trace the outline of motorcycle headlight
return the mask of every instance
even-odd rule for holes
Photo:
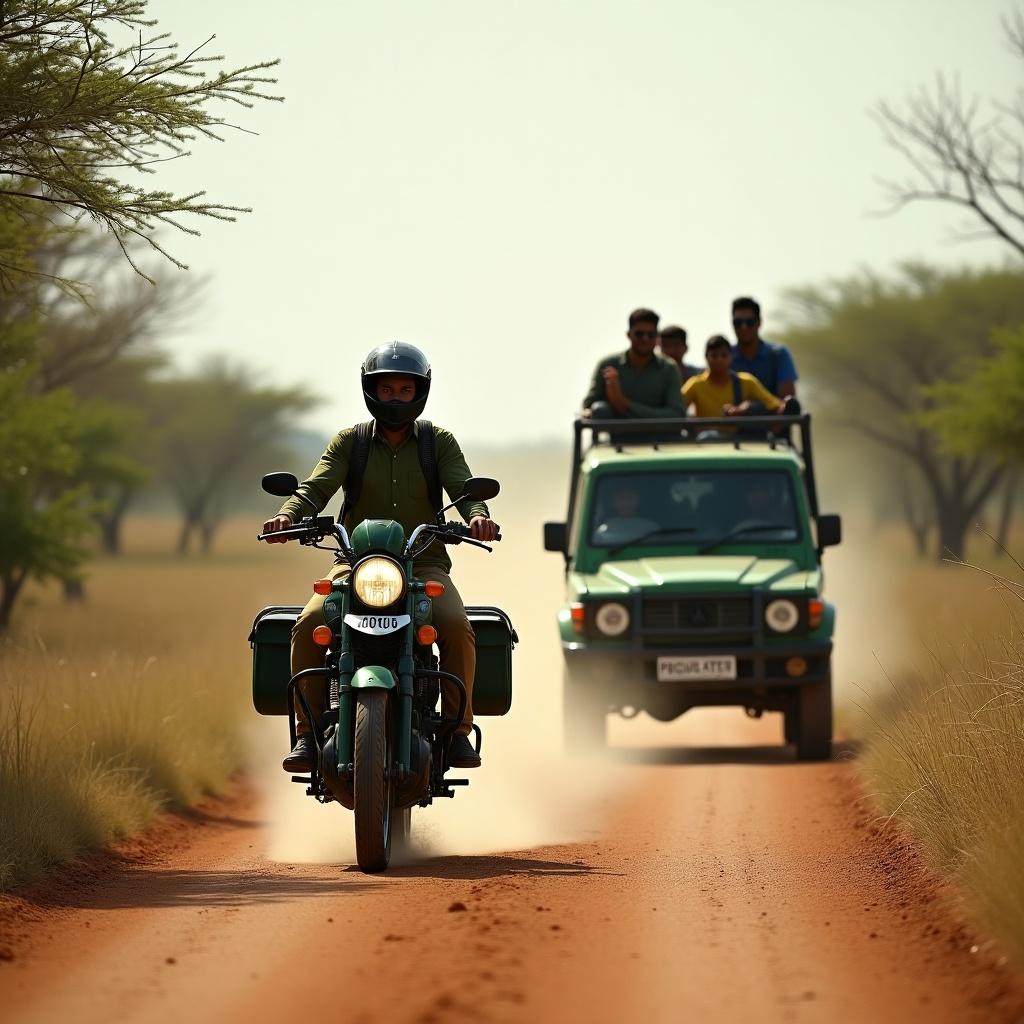
[[[352,580],[352,588],[359,601],[364,605],[371,608],[383,608],[391,606],[401,599],[405,591],[405,579],[403,569],[390,558],[376,556],[365,559],[355,569]]]
[[[800,612],[798,607],[793,601],[786,599],[778,599],[770,602],[766,607],[764,615],[766,624],[775,632],[787,633],[795,629],[800,620]]]
[[[628,609],[620,603],[614,602],[601,605],[597,610],[594,617],[594,623],[599,632],[606,636],[615,637],[622,635],[629,628],[630,616]]]

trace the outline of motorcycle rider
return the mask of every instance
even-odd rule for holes
[[[434,521],[436,515],[421,464],[417,440],[420,427],[417,420],[427,403],[432,375],[427,357],[417,348],[404,342],[394,342],[374,348],[361,365],[363,399],[375,423],[359,498],[346,515],[344,524],[349,533],[365,519],[394,519],[404,527],[407,536],[421,523]],[[417,578],[442,583],[445,592],[433,601],[433,624],[437,630],[441,669],[463,680],[468,697],[465,715],[452,740],[448,765],[458,768],[479,767],[480,759],[468,737],[472,726],[471,702],[476,660],[475,637],[460,596],[450,578],[451,561],[444,546],[436,541],[413,563]],[[320,512],[346,479],[356,438],[354,428],[343,430],[330,442],[310,476],[282,506],[277,516],[263,524],[264,534],[287,528],[304,516]],[[324,651],[313,642],[313,629],[324,622],[323,596],[314,595],[300,615],[292,631],[291,673],[323,665]],[[436,462],[440,483],[451,498],[458,497],[471,474],[456,438],[448,431],[435,426]],[[298,704],[295,748],[282,761],[286,772],[311,771],[316,757],[312,728]],[[456,506],[478,541],[494,541],[500,531],[483,502],[466,501]],[[326,708],[326,684],[322,676],[312,676],[300,684],[313,712]],[[446,715],[455,715],[458,700],[447,686],[442,697]],[[349,575],[352,566],[339,561],[328,575],[333,580]]]

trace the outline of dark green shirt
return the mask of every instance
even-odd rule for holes
[[[594,372],[589,390],[583,402],[584,408],[589,408],[597,401],[608,401],[603,371],[606,367],[614,366],[618,369],[622,393],[629,403],[627,416],[637,418],[683,418],[685,414],[681,393],[682,379],[679,369],[673,361],[653,353],[649,362],[643,367],[637,367],[630,361],[628,352],[606,357],[599,362]]]
[[[394,451],[375,428],[359,500],[346,518],[345,527],[350,532],[364,519],[393,519],[402,525],[408,538],[417,525],[435,520],[435,512],[430,502],[426,482],[420,463],[416,438],[419,424]],[[340,431],[329,444],[308,478],[299,486],[298,491],[321,511],[342,486],[347,475],[355,438],[354,427]],[[457,441],[449,431],[435,426],[436,455],[441,484],[451,499],[459,496],[466,480],[472,475]],[[440,566],[447,570],[452,564],[444,546],[436,542],[417,560],[418,564]],[[293,521],[312,514],[312,507],[293,496],[283,504],[279,513],[288,515]],[[467,523],[475,516],[490,517],[487,505],[481,502],[462,502],[456,507]]]

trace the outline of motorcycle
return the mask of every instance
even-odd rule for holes
[[[500,485],[490,478],[469,478],[459,498],[439,511],[435,522],[418,525],[406,540],[404,528],[393,520],[364,520],[348,535],[344,525],[329,516],[310,516],[283,530],[258,535],[258,540],[285,538],[338,554],[352,567],[346,579],[316,581],[313,592],[324,595],[325,624],[314,629],[313,640],[324,649],[324,665],[290,674],[290,633],[302,609],[298,606],[269,606],[257,614],[249,639],[253,652],[253,701],[259,714],[288,716],[290,741],[296,743],[296,702],[312,727],[317,759],[310,775],[293,776],[292,781],[307,785],[306,794],[323,803],[336,802],[353,812],[358,866],[366,873],[387,869],[393,848],[408,843],[413,806],[427,807],[437,798],[450,798],[470,780],[447,777],[448,746],[467,708],[465,681],[440,669],[434,646],[437,634],[431,622],[432,600],[444,592],[440,583],[415,579],[413,561],[435,543],[493,549],[472,537],[467,525],[444,521],[444,514],[463,500],[486,501],[499,493]],[[474,716],[503,715],[510,709],[512,694],[511,653],[519,639],[506,612],[490,605],[465,608],[476,637],[477,665],[473,698]],[[298,683],[314,675],[326,676],[328,700],[326,712],[310,707]],[[291,473],[271,473],[262,478],[263,490],[283,498],[297,493],[298,479]],[[456,695],[457,713],[447,718],[438,706],[444,686]],[[482,730],[474,723],[475,748],[480,753]]]

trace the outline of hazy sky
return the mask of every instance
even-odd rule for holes
[[[292,8],[259,0],[151,0],[161,27],[190,45],[216,32],[214,47],[234,64],[280,56],[279,90],[287,99],[236,116],[259,136],[231,134],[225,144],[197,146],[194,157],[161,170],[159,184],[182,191],[206,188],[211,198],[255,208],[236,225],[204,224],[202,239],[168,239],[196,274],[212,277],[204,307],[174,343],[184,362],[211,351],[228,351],[281,382],[305,382],[325,399],[307,421],[326,434],[366,416],[358,392],[358,364],[373,345],[397,338],[423,346],[434,366],[435,384],[427,415],[465,437],[494,442],[516,434],[534,439],[563,433],[598,358],[625,345],[626,314],[644,304],[691,331],[692,356],[709,333],[728,330],[730,298],[747,292],[761,299],[769,337],[783,288],[917,257],[949,264],[1004,259],[996,244],[951,242],[956,216],[940,207],[920,207],[886,219],[870,215],[883,206],[877,176],[904,172],[867,113],[879,97],[899,98],[940,71],[959,72],[967,90],[1006,96],[1022,78],[999,33],[1007,4],[985,0],[630,2],[439,0],[311,3]]]

